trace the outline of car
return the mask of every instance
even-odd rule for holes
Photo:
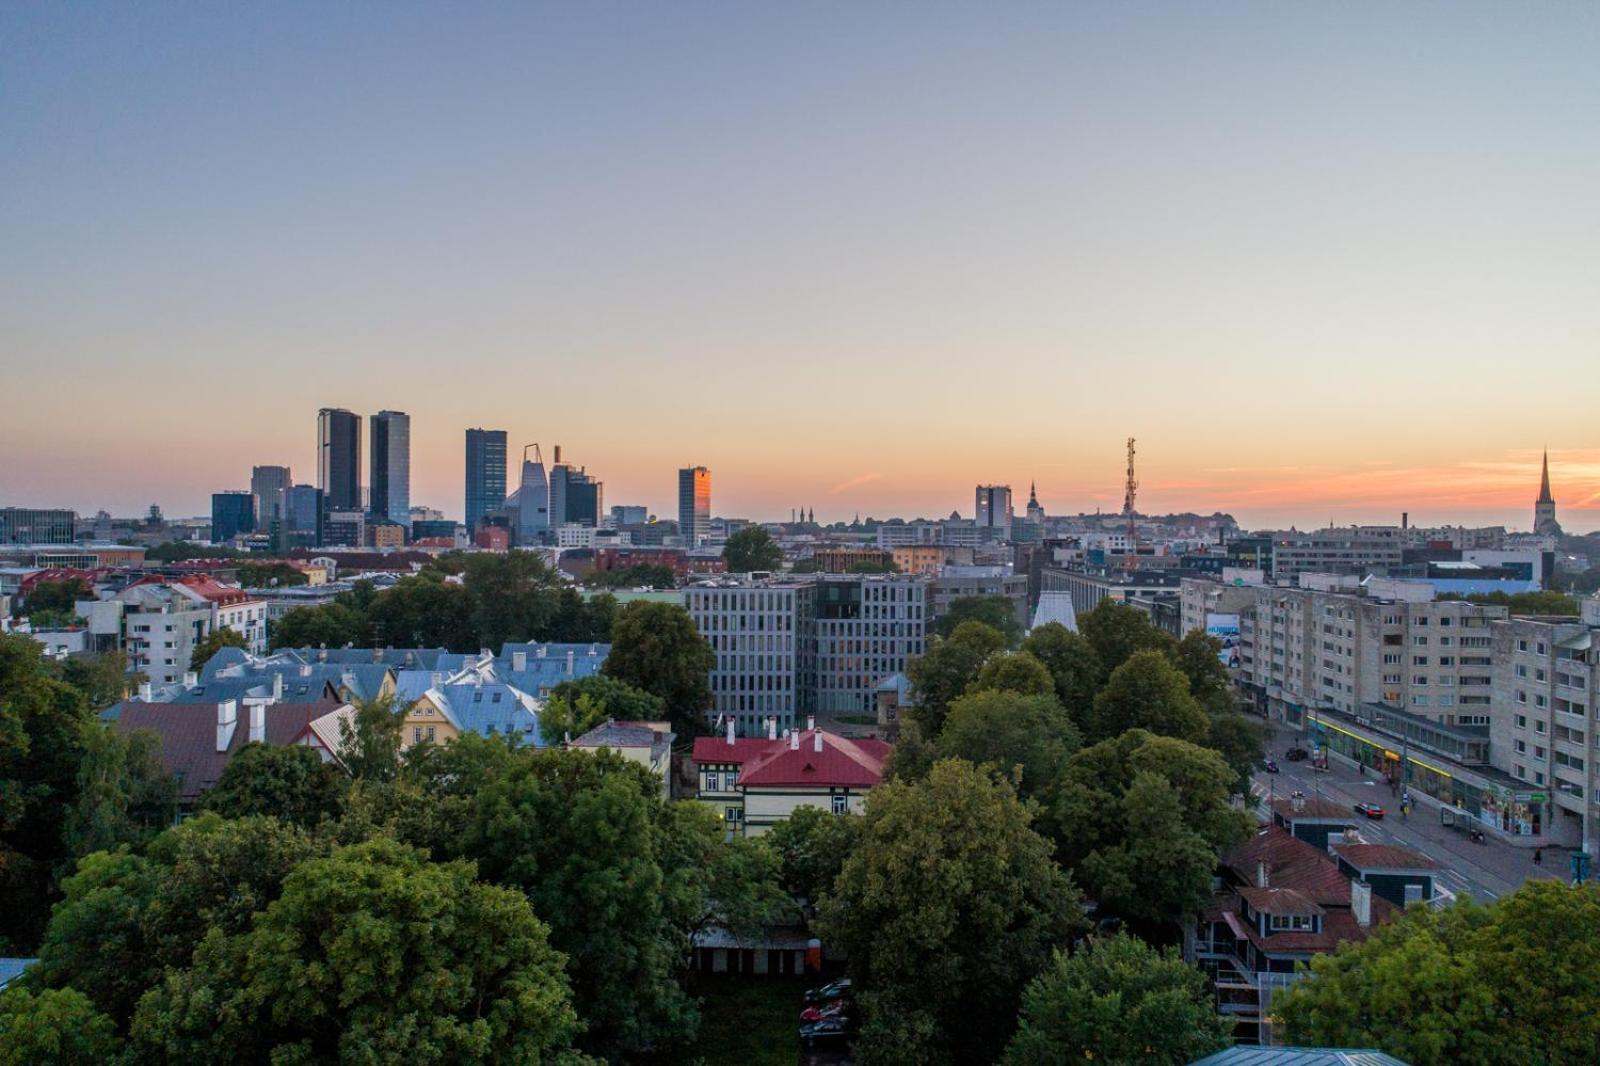
[[[843,999],[837,999],[828,1004],[810,1004],[800,1013],[800,1022],[815,1022],[831,1017],[843,1017],[847,1008],[847,1001]]]
[[[1369,819],[1382,819],[1385,813],[1384,809],[1377,804],[1366,802],[1355,803],[1353,808],[1355,812],[1364,816]]]
[[[848,976],[809,990],[805,994],[805,1002],[809,1004],[829,1003],[833,1000],[847,998],[852,994],[852,981]]]
[[[845,1017],[833,1017],[799,1025],[799,1039],[805,1047],[810,1048],[820,1045],[843,1045],[853,1038],[855,1031],[853,1024]]]
[[[1275,774],[1280,772],[1279,764],[1274,760],[1269,758],[1264,761],[1263,768],[1266,773]]]
[[[1309,750],[1299,746],[1293,746],[1286,753],[1286,760],[1293,762],[1301,761],[1309,758]]]

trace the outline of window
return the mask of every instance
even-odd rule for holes
[[[430,725],[425,728],[425,737],[428,742],[434,742],[436,738],[436,726]]]
[[[1415,666],[1425,666],[1429,665],[1429,658],[1426,656],[1413,656],[1412,665]]]
[[[832,797],[832,813],[838,815],[848,813],[848,796],[844,794],[834,794]]]
[[[1527,728],[1527,718],[1523,715],[1519,714],[1515,716],[1515,723],[1518,728]]]
[[[1527,748],[1526,742],[1524,740],[1518,739],[1514,741],[1514,750],[1519,754],[1526,754]]]
[[[413,744],[420,743],[422,739],[422,731],[421,727],[413,727]]]

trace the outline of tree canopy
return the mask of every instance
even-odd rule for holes
[[[202,807],[230,818],[266,814],[309,829],[339,815],[348,779],[336,766],[323,762],[316,750],[307,746],[252,743],[244,745],[228,762],[216,784],[202,796]]]
[[[1131,729],[1138,729],[1197,742],[1205,739],[1209,726],[1205,711],[1189,692],[1188,680],[1164,652],[1148,650],[1134,653],[1113,670],[1105,686],[1094,699],[1086,729],[1089,739],[1095,741],[1116,737]]]
[[[1144,612],[1109,598],[1078,618],[1079,629],[1108,675],[1113,672],[1135,653],[1142,651],[1158,651],[1173,655],[1177,641],[1171,635],[1155,628]]]
[[[211,631],[194,646],[189,666],[189,670],[199,672],[211,658],[224,647],[231,647],[249,650],[249,644],[244,636],[230,627],[222,626]]]
[[[948,637],[930,637],[927,652],[909,661],[906,670],[914,695],[914,705],[907,714],[919,727],[923,736],[930,739],[936,737],[941,728],[950,703],[965,692],[976,679],[985,662],[1006,646],[1003,632],[981,622],[967,622],[955,628]]]
[[[1048,623],[1033,629],[1022,643],[1021,650],[1044,664],[1051,676],[1057,698],[1075,723],[1083,727],[1088,720],[1094,698],[1106,678],[1106,670],[1086,638],[1058,623]]]
[[[823,932],[849,955],[851,971],[862,987],[863,1028],[854,1053],[863,1066],[912,1061],[932,1064],[994,1061],[1009,1038],[1022,992],[1083,920],[1077,889],[1050,857],[1050,845],[1031,829],[1029,811],[1008,784],[962,760],[942,760],[923,782],[881,784],[869,797],[859,840],[820,907]]]
[[[716,659],[711,647],[697,630],[687,611],[677,605],[636,600],[619,610],[613,627],[611,650],[602,668],[603,675],[660,698],[675,732],[681,737],[691,737],[705,730],[704,713],[712,701],[708,677]]]
[[[773,571],[782,567],[784,557],[782,549],[763,526],[751,525],[739,530],[728,537],[724,546],[723,559],[729,573],[748,573],[758,571]]]
[[[1089,1061],[1114,1066],[1183,1066],[1231,1044],[1231,1021],[1219,1015],[1203,972],[1184,961],[1177,949],[1158,951],[1124,932],[1110,938],[1091,940],[1071,954],[1057,953],[1051,966],[1026,989],[1018,1027],[1002,1061],[1005,1066],[1055,1066],[1060,1063]]]
[[[1022,624],[1017,620],[1017,603],[1003,594],[956,597],[944,613],[933,623],[932,632],[943,637],[950,637],[959,626],[967,622],[979,622],[1000,632],[1004,639],[1004,647],[1015,647],[1022,637]]]
[[[1071,755],[1079,749],[1080,733],[1052,694],[1032,694],[1001,690],[977,690],[953,701],[943,728],[932,746],[934,758],[963,758],[977,765],[990,764],[1010,779],[1024,798],[1042,796],[1061,776]]]

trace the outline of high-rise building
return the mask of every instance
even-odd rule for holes
[[[469,532],[474,531],[486,514],[501,507],[505,500],[507,480],[507,433],[503,430],[472,429],[466,429],[464,522]]]
[[[997,531],[994,536],[1002,540],[1010,539],[1013,516],[1012,494],[1009,485],[978,485],[975,492],[975,523],[979,530],[992,529]]]
[[[318,488],[324,493],[327,508],[333,510],[358,510],[362,507],[359,473],[361,465],[361,429],[359,417],[348,410],[325,408],[318,412]]]
[[[526,545],[546,542],[552,526],[550,504],[550,484],[547,478],[539,446],[535,443],[525,446],[517,493],[516,524],[519,543]]]
[[[373,516],[409,526],[409,416],[403,412],[385,410],[371,416],[369,420],[370,473],[369,482],[369,511]]]
[[[599,527],[603,504],[603,487],[601,482],[586,473],[585,468],[572,466],[562,461],[561,446],[555,445],[553,455],[553,463],[549,474],[550,524],[554,529],[567,523]]]
[[[254,466],[252,470],[251,491],[257,501],[257,529],[270,530],[273,522],[282,523],[287,517],[287,495],[292,483],[290,468],[285,466]]]
[[[1560,535],[1562,531],[1556,516],[1556,504],[1552,494],[1549,477],[1548,454],[1546,450],[1543,459],[1540,494],[1535,504],[1534,521],[1534,533],[1542,535]]]
[[[324,508],[324,495],[315,485],[294,485],[287,492],[287,509],[289,530],[296,535],[294,541],[305,546],[315,546],[321,542]]]
[[[236,490],[212,494],[212,525],[211,542],[218,543],[228,541],[240,533],[253,532],[256,527],[256,498],[251,492]]]
[[[619,528],[636,525],[643,525],[649,521],[648,507],[640,505],[615,505],[610,508],[611,523],[614,527]]]
[[[708,533],[711,513],[711,474],[705,466],[681,468],[678,475],[678,499],[679,533],[687,547],[696,547]]]

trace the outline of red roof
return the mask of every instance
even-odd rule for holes
[[[167,772],[180,775],[179,798],[187,803],[215,784],[230,759],[248,742],[250,709],[238,704],[236,724],[227,751],[216,751],[218,704],[148,703],[128,700],[121,705],[113,724],[121,734],[146,729],[160,737],[160,758]],[[314,704],[271,704],[264,709],[264,742],[276,745],[294,744],[308,729],[310,722],[338,708],[339,704],[332,701]]]
[[[1332,850],[1359,870],[1380,869],[1425,870],[1438,868],[1440,864],[1420,852],[1408,848],[1380,844],[1362,843],[1358,844],[1335,844]]]
[[[800,731],[797,747],[785,740],[765,741],[766,749],[744,765],[739,777],[739,785],[761,787],[786,786],[872,788],[880,782],[890,746],[879,740],[853,740],[818,730]],[[816,750],[817,737],[822,739],[821,751]]]
[[[1256,884],[1260,861],[1267,864],[1268,885],[1296,889],[1316,903],[1326,905],[1349,905],[1349,882],[1330,855],[1277,826],[1268,826],[1249,840],[1225,853],[1220,861],[1246,885]]]
[[[721,735],[709,737],[705,736],[695,738],[692,754],[693,761],[698,764],[734,764],[741,765],[754,758],[773,744],[789,742],[770,740],[764,737],[754,738],[735,738],[731,744]]]

